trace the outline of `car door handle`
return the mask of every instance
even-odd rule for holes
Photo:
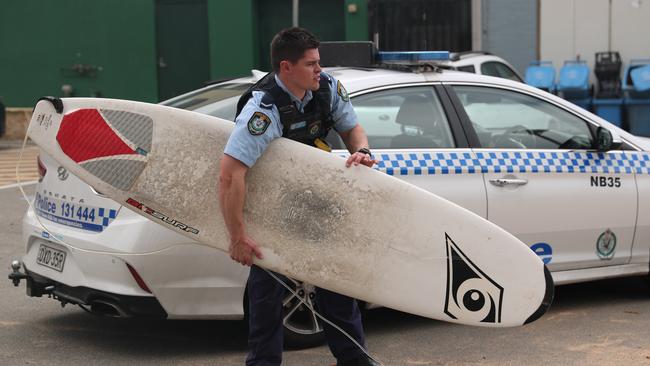
[[[519,186],[527,184],[529,182],[525,179],[516,179],[508,178],[510,179],[502,178],[498,178],[496,179],[489,179],[490,183],[496,186],[503,187],[503,186],[512,185]]]

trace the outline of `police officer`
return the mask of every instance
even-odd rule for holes
[[[356,116],[344,87],[332,76],[322,72],[319,62],[319,42],[313,34],[303,28],[289,28],[281,31],[274,38],[271,45],[271,57],[274,71],[263,78],[244,94],[239,101],[235,128],[226,146],[221,164],[219,197],[224,220],[230,236],[230,254],[232,259],[251,268],[247,285],[249,302],[249,353],[246,360],[246,365],[280,365],[282,360],[283,335],[282,314],[282,300],[285,294],[285,288],[261,268],[253,265],[253,257],[263,258],[257,241],[247,235],[243,217],[246,187],[246,174],[273,140],[282,136],[319,148],[329,150],[324,138],[332,127],[341,137],[351,154],[345,163],[347,167],[360,164],[371,168],[375,162],[370,153],[367,137]],[[358,305],[354,299],[322,289],[317,289],[316,302],[321,313],[365,347],[364,335]],[[328,344],[339,365],[377,365],[364,352],[337,330],[325,323],[324,328]]]

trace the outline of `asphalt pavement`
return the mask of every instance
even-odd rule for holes
[[[36,159],[38,152],[38,147],[31,143],[27,144],[22,151],[22,141],[0,139],[0,187],[17,184],[20,177],[20,182],[28,182],[38,180],[38,169]],[[19,172],[19,176],[16,176],[16,166],[20,160]]]
[[[627,278],[564,286],[557,289],[555,301],[549,312],[538,321],[523,327],[502,329],[461,326],[410,315],[387,309],[370,310],[364,317],[368,346],[372,354],[386,365],[650,365],[650,286],[644,278]],[[0,266],[4,270],[0,285],[0,366],[35,365],[242,365],[246,352],[246,325],[241,321],[151,321],[103,318],[91,315],[74,306],[60,307],[56,301],[46,298],[27,298],[23,284],[15,288],[6,278],[11,260],[20,256],[23,249],[20,222],[27,205],[16,188],[0,188]],[[303,350],[289,350],[284,353],[285,365],[333,365],[334,361],[326,346]],[[27,187],[28,194],[32,194],[34,185]]]

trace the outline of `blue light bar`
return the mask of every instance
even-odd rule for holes
[[[445,61],[449,60],[449,51],[401,51],[399,52],[378,52],[376,58],[378,62],[404,63],[413,62],[415,63],[420,62]]]

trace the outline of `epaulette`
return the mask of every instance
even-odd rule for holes
[[[262,98],[260,102],[260,107],[267,109],[272,109],[272,108],[274,104],[274,99],[270,93],[266,92],[264,92],[264,96]]]

